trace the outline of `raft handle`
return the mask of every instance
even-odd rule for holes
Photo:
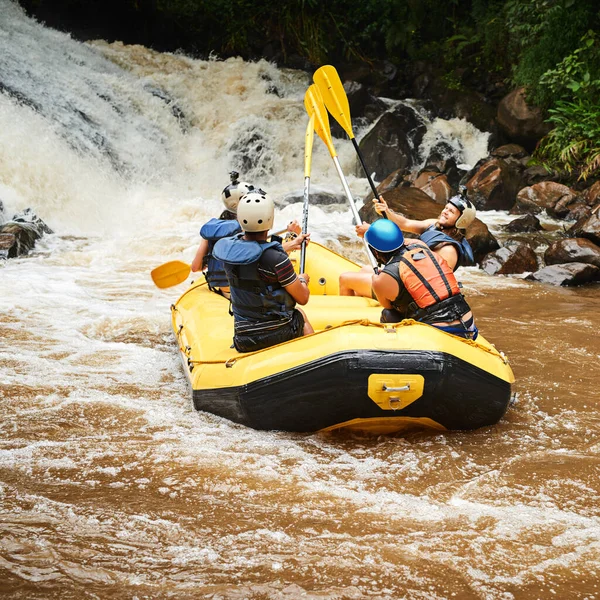
[[[384,383],[382,389],[384,391],[395,392],[410,391],[410,384],[408,384],[402,387],[387,387]],[[392,398],[389,399],[392,400]]]

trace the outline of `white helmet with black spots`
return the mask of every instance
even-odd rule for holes
[[[255,189],[253,185],[243,182],[238,181],[239,175],[235,170],[230,173],[231,183],[227,186],[226,186],[222,192],[221,197],[223,203],[227,210],[232,213],[236,214],[239,201],[243,195]]]
[[[462,192],[447,201],[458,209],[461,213],[454,226],[459,229],[467,229],[472,224],[476,217],[476,210],[474,206],[466,197]]]
[[[245,232],[260,232],[268,230],[272,227],[274,219],[274,202],[262,189],[256,189],[249,192],[242,197],[238,205],[237,217],[240,225]]]

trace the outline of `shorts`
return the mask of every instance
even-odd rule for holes
[[[234,336],[234,345],[238,352],[251,352],[264,349],[275,345],[301,337],[303,335],[304,323],[304,318],[301,312],[295,308],[290,319],[282,321],[271,321],[255,323],[252,327],[246,326],[243,333],[236,332]]]

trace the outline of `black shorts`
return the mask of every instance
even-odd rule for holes
[[[250,332],[246,330],[243,334],[236,333],[234,337],[234,347],[240,352],[251,352],[267,348],[302,336],[304,327],[304,318],[301,312],[296,309],[294,309],[291,319],[283,322],[273,321],[262,323],[257,323]]]

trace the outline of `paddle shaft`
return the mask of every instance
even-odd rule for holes
[[[361,225],[362,222],[345,177],[342,170],[337,156],[333,156],[333,160],[345,193],[351,208],[356,225]],[[363,243],[371,265],[374,270],[377,271],[377,263],[366,241],[363,236]]]
[[[308,215],[309,197],[310,177],[306,176],[304,182],[303,214],[302,227],[302,234],[306,234],[308,226]],[[306,240],[304,240],[301,245],[300,266],[300,272],[301,274],[305,272],[306,248]]]
[[[369,173],[365,163],[363,155],[355,138],[352,136],[351,140],[361,163],[363,169],[367,177],[368,181],[376,199],[379,200],[380,198],[379,194]],[[387,219],[388,217],[386,212],[382,211],[383,218]]]

